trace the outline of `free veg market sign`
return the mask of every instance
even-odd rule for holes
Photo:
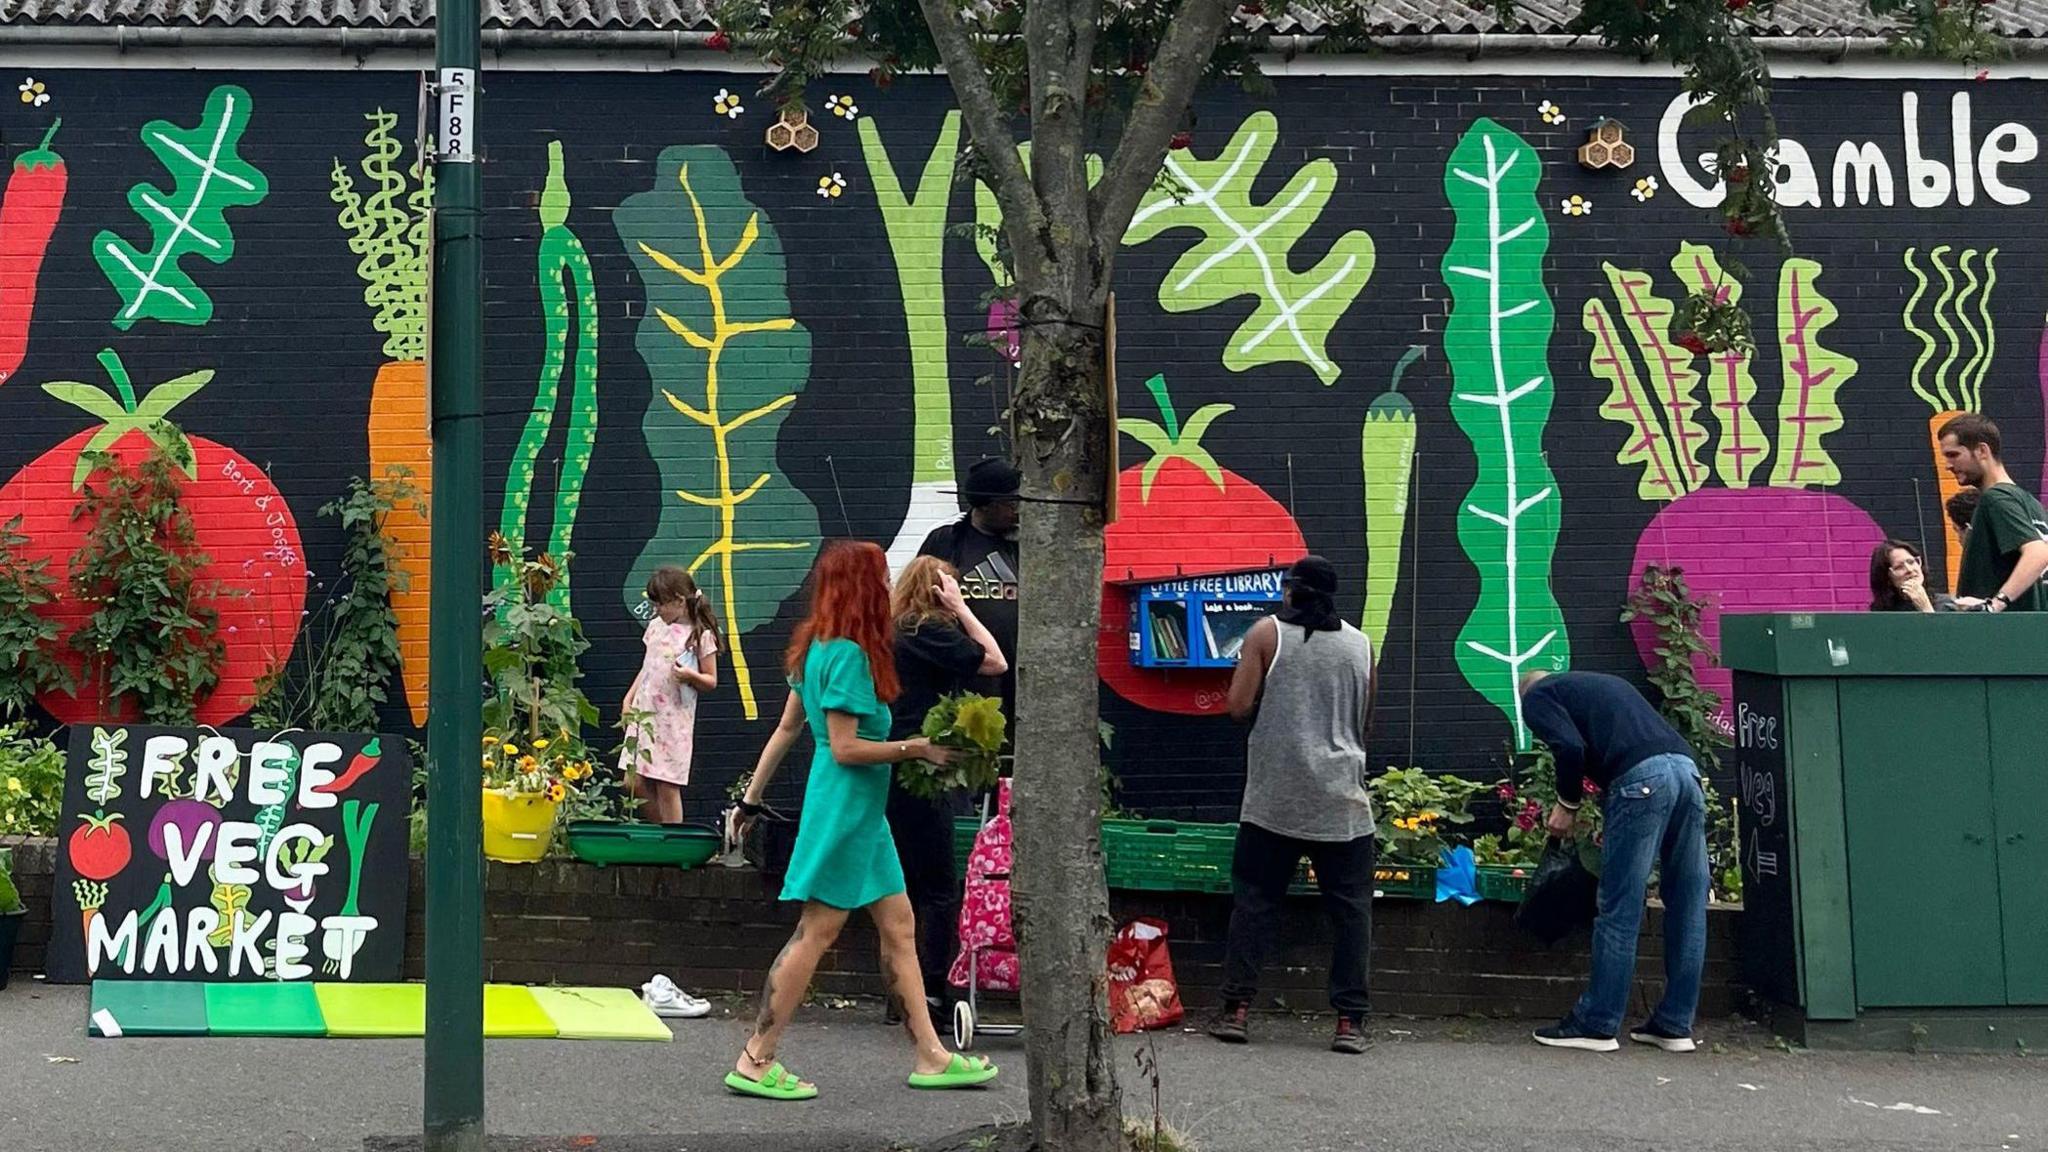
[[[408,880],[407,843],[412,764],[403,741],[366,734],[281,733],[127,725],[75,725],[71,730],[47,971],[49,980],[134,979],[220,981],[272,980],[390,982],[401,980]]]

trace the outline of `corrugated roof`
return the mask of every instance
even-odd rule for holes
[[[0,14],[0,23],[119,25],[422,28],[432,26],[434,0],[11,0]],[[481,0],[487,26],[525,29],[708,30],[712,25],[702,0]],[[1384,34],[1503,32],[1490,3],[1465,0],[1373,0],[1375,29]],[[1886,21],[1872,16],[1864,0],[1779,0],[1773,15],[1759,22],[1772,34],[1784,36],[1877,36],[1886,32]],[[2048,36],[2048,0],[1993,0],[1987,9],[1992,27],[2008,36]],[[1519,0],[1520,22],[1512,32],[1558,33],[1579,9],[1574,0]],[[1306,12],[1299,20],[1288,18],[1278,30],[1313,32],[1320,22]]]

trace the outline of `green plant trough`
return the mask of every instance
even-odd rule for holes
[[[711,829],[597,821],[573,821],[566,826],[566,837],[571,853],[585,862],[602,866],[615,864],[673,866],[687,869],[700,866],[718,854],[722,846],[722,837]]]

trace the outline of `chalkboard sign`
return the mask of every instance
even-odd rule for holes
[[[391,737],[174,728],[134,725],[76,725],[69,749],[47,970],[49,980],[134,979],[205,981],[306,980],[389,982],[402,979],[408,883],[407,851],[411,764],[405,744]]]
[[[1783,680],[1738,670],[1734,679],[1734,731],[1743,898],[1739,945],[1746,981],[1760,993],[1784,1004],[1800,1003],[1790,828],[1791,812],[1783,717]]]

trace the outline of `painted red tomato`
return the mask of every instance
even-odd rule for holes
[[[79,876],[92,881],[106,881],[120,872],[132,859],[132,847],[129,832],[115,822],[123,818],[117,813],[110,815],[81,815],[81,824],[70,836],[67,846],[71,864]]]
[[[1200,408],[1182,425],[1172,405],[1163,376],[1146,381],[1159,405],[1163,423],[1124,418],[1117,425],[1153,451],[1152,459],[1123,470],[1118,479],[1118,520],[1105,531],[1105,571],[1097,665],[1102,680],[1123,699],[1150,710],[1187,715],[1219,714],[1223,709],[1231,672],[1223,669],[1142,669],[1131,666],[1128,645],[1129,596],[1125,586],[1131,582],[1249,570],[1288,565],[1308,552],[1299,528],[1284,507],[1251,482],[1221,467],[1199,442],[1211,423],[1234,408],[1224,403]]]
[[[246,712],[255,698],[258,678],[290,657],[307,593],[300,537],[291,510],[265,473],[240,454],[205,437],[188,436],[194,462],[182,494],[195,526],[197,549],[211,560],[200,574],[201,584],[214,590],[207,601],[217,613],[226,651],[219,684],[197,708],[200,723],[225,724]],[[213,378],[207,369],[162,383],[139,400],[119,359],[109,350],[98,357],[113,381],[115,394],[78,382],[54,382],[43,390],[92,414],[100,423],[43,454],[0,487],[0,524],[21,516],[20,532],[31,541],[20,551],[25,560],[46,559],[59,596],[44,612],[61,628],[57,654],[79,683],[76,696],[55,690],[39,701],[61,723],[132,719],[132,703],[102,704],[82,673],[82,660],[67,639],[91,615],[91,606],[74,598],[66,580],[70,558],[83,547],[89,525],[71,518],[88,471],[87,454],[104,450],[130,468],[148,457],[152,429]]]

